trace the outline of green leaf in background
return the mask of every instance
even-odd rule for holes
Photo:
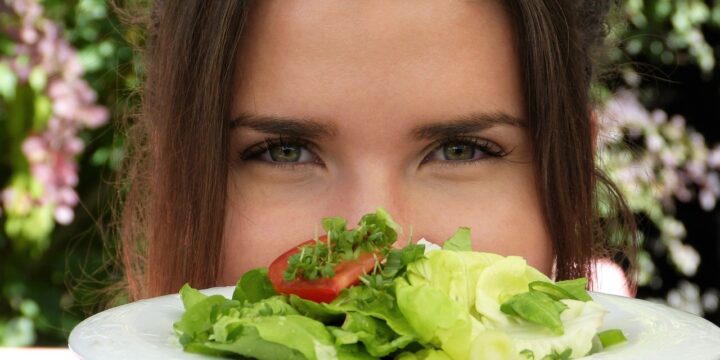
[[[43,93],[47,84],[47,74],[43,68],[39,66],[34,66],[30,72],[28,79],[28,83],[35,93],[39,94]]]
[[[40,131],[46,127],[47,123],[50,118],[52,114],[52,104],[50,100],[47,96],[43,95],[37,95],[34,100],[34,114],[33,118],[32,127],[34,131]]]
[[[139,98],[137,88],[144,71],[139,58],[134,56],[132,46],[142,44],[145,32],[139,23],[121,27],[114,11],[108,11],[110,3],[103,0],[26,0],[27,6],[41,5],[42,13],[34,20],[26,23],[12,11],[12,1],[0,11],[0,144],[0,191],[9,202],[7,207],[0,201],[0,296],[0,344],[30,346],[66,346],[68,333],[80,320],[110,304],[116,305],[127,301],[127,296],[121,286],[123,280],[118,269],[114,267],[116,234],[106,228],[116,192],[111,181],[124,153],[122,135],[109,126],[78,134],[85,142],[89,155],[107,148],[105,162],[94,168],[85,154],[77,156],[79,184],[76,188],[82,206],[76,208],[74,220],[70,225],[55,226],[55,207],[42,202],[46,196],[41,184],[33,177],[21,146],[29,134],[44,131],[52,115],[53,107],[63,96],[50,96],[47,87],[52,82],[62,82],[65,77],[56,73],[48,75],[56,67],[41,59],[41,54],[32,49],[28,55],[18,54],[17,29],[31,27],[58,26],[57,38],[47,39],[45,31],[38,31],[42,43],[49,39],[53,46],[64,39],[70,40],[71,51],[85,52],[94,50],[100,61],[94,69],[83,68],[83,80],[87,81],[97,95],[97,105],[106,105],[118,120],[135,111]],[[16,60],[19,66],[30,66],[27,78],[20,76],[10,64]],[[37,315],[29,316],[33,311],[26,301],[33,301],[37,306]],[[17,283],[22,283],[24,290],[10,293]]]
[[[17,77],[12,69],[4,62],[0,62],[0,96],[4,101],[10,102],[14,100],[17,83]]]
[[[35,342],[36,338],[34,324],[32,319],[27,317],[18,317],[10,320],[0,328],[0,346],[7,347],[19,347],[30,346]]]

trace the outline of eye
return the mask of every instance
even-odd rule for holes
[[[279,164],[293,164],[318,163],[319,159],[309,148],[309,142],[301,139],[289,139],[278,138],[274,139],[268,139],[261,143],[254,145],[242,152],[241,157],[242,161],[260,161]]]
[[[498,145],[490,141],[472,137],[463,137],[461,138],[456,138],[439,141],[439,145],[426,156],[423,162],[435,161],[458,162],[470,162],[490,158],[499,158],[508,154]]]

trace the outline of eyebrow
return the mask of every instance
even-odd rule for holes
[[[500,112],[496,113],[474,112],[463,116],[419,126],[411,130],[411,134],[418,140],[431,140],[456,136],[481,131],[498,125],[502,125],[518,127],[525,127],[526,123],[524,119],[513,116],[509,114]]]
[[[241,114],[233,119],[230,123],[230,129],[232,130],[243,127],[270,134],[293,137],[313,139],[323,137],[333,137],[337,132],[336,127],[310,119],[299,118],[269,115],[263,115]]]
[[[525,127],[525,120],[502,112],[489,113],[483,112],[474,112],[465,115],[422,125],[411,129],[410,134],[418,140],[431,140],[456,136],[481,131],[499,125],[519,127]],[[337,134],[337,130],[334,126],[311,119],[269,115],[241,114],[231,119],[230,126],[231,130],[243,127],[269,134],[293,137],[313,139],[324,137],[332,137]]]

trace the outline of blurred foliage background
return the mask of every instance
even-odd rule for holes
[[[108,284],[122,284],[122,276],[114,265],[112,206],[117,202],[115,181],[124,153],[121,125],[138,107],[137,89],[143,76],[142,60],[134,49],[143,44],[143,28],[118,19],[119,12],[103,0],[0,0],[0,346],[64,346],[69,330],[88,314],[124,301],[121,295],[105,302]],[[621,0],[609,28],[608,51],[600,55],[608,70],[593,91],[600,103],[601,132],[598,155],[600,162],[626,195],[641,225],[640,286],[638,296],[698,314],[720,325],[718,306],[720,263],[720,212],[716,205],[720,192],[720,0]]]

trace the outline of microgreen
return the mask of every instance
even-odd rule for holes
[[[340,217],[330,217],[322,219],[322,225],[327,235],[327,241],[318,241],[301,247],[297,253],[292,255],[288,260],[288,266],[283,275],[284,281],[292,281],[299,277],[309,280],[315,280],[321,278],[332,278],[335,274],[334,268],[344,261],[355,260],[363,253],[374,253],[380,255],[379,259],[387,256],[391,251],[392,244],[397,240],[397,232],[401,229],[382,208],[378,208],[376,212],[364,215],[359,222],[357,227],[353,229],[347,229],[347,221]]]

